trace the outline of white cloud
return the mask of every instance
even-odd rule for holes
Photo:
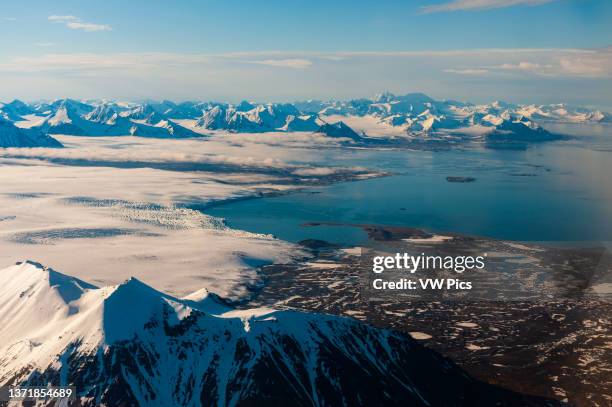
[[[486,67],[487,69],[518,72],[542,76],[557,77],[612,78],[612,48],[608,48],[583,54],[573,55],[558,55],[548,60],[536,62],[528,61],[521,61],[514,63],[504,63],[497,66]]]
[[[69,22],[65,25],[71,29],[82,30],[90,32],[99,31],[111,31],[112,27],[108,25],[104,24],[83,23],[81,22]]]
[[[2,20],[5,21],[17,21],[17,18],[15,17],[2,17]]]
[[[600,49],[580,50],[575,49],[541,50],[537,52],[523,52],[501,53],[491,52],[487,55],[486,49],[471,55],[466,54],[462,59],[459,55],[440,57],[442,59],[452,60],[469,59],[469,63],[442,68],[442,72],[464,75],[497,74],[515,78],[534,76],[554,78],[612,78],[612,47]]]
[[[272,66],[277,67],[281,67],[297,69],[304,69],[312,66],[312,61],[305,59],[265,59],[267,60],[255,61],[250,61],[251,63]]]
[[[554,66],[550,64],[544,65],[537,63],[523,61],[515,64],[509,63],[504,63],[497,68],[508,70],[514,70],[532,72],[538,72],[544,69],[550,69]]]
[[[59,22],[64,23],[72,21],[79,21],[79,18],[75,16],[71,15],[52,15],[48,17],[49,22],[50,21]]]
[[[71,15],[50,15],[47,20],[59,23],[63,23],[67,28],[75,30],[82,30],[87,32],[106,31],[112,31],[112,27],[107,24],[97,24],[80,21],[82,20],[79,17]]]
[[[445,3],[425,6],[420,9],[422,13],[446,12],[464,10],[480,10],[502,8],[520,5],[534,6],[551,2],[557,0],[455,0]]]
[[[385,52],[289,52],[269,51],[209,54],[169,53],[44,53],[17,57],[0,57],[0,87],[6,96],[35,99],[65,96],[92,98],[157,99],[162,98],[177,99],[287,101],[298,99],[354,98],[375,94],[384,89],[394,92],[422,91],[436,97],[480,101],[502,98],[512,101],[530,101],[544,103],[573,100],[576,104],[597,104],[611,107],[612,48],[606,49],[504,49],[436,50]],[[31,86],[21,86],[26,79]],[[256,65],[268,69],[253,69]]]
[[[56,43],[52,42],[38,42],[33,44],[36,46],[41,47],[51,47],[57,45]]]
[[[612,49],[608,49],[607,52],[585,56],[575,57],[563,57],[559,59],[559,65],[560,71],[568,75],[572,75],[594,77],[612,77]]]
[[[442,71],[449,73],[457,74],[462,75],[481,75],[486,74],[489,72],[487,69],[479,68],[472,68],[454,69],[450,68],[452,69],[445,69]]]
[[[612,77],[612,48],[590,50],[584,49],[481,49],[477,50],[372,52],[340,52],[336,53],[294,52],[280,53],[275,51],[269,52],[209,54],[155,53],[122,53],[108,54],[82,53],[46,54],[37,56],[19,57],[0,63],[0,72],[12,71],[26,73],[57,71],[77,73],[98,72],[110,70],[136,74],[157,70],[178,70],[198,71],[230,68],[237,72],[250,71],[243,64],[254,64],[293,69],[337,69],[341,71],[349,66],[362,67],[371,64],[389,63],[398,68],[408,66],[418,70],[423,61],[442,72],[464,75],[475,75],[504,71],[509,73],[585,77]],[[52,46],[54,43],[38,43],[37,46]]]

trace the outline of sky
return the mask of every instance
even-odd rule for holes
[[[198,1],[110,0],[99,2],[76,0],[51,2],[32,0],[25,2],[6,2],[0,11],[0,101],[50,99],[62,97],[128,99],[291,101],[305,99],[340,99],[366,97],[385,91],[396,93],[423,92],[437,98],[481,102],[497,100],[519,103],[567,103],[612,109],[612,1],[606,0],[333,0]]]

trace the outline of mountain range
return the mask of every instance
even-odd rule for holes
[[[373,327],[349,318],[274,309],[235,309],[204,289],[184,298],[176,298],[160,292],[133,278],[115,286],[101,288],[27,260],[0,271],[0,385],[76,386],[80,405],[104,405],[196,406],[203,405],[282,405],[309,406],[340,405],[414,405],[529,406],[558,405],[551,401],[522,395],[474,380],[450,361],[423,347],[406,334]]]
[[[558,138],[541,127],[541,123],[607,123],[612,121],[609,113],[561,104],[541,105],[525,105],[511,104],[497,101],[489,104],[474,104],[449,100],[436,100],[422,93],[412,93],[401,96],[385,93],[370,99],[365,98],[346,101],[304,101],[292,103],[253,103],[245,101],[235,104],[212,102],[184,102],[178,104],[170,101],[133,103],[110,101],[79,101],[71,99],[62,99],[50,102],[28,104],[18,100],[0,105],[0,118],[22,128],[28,128],[46,135],[113,136],[133,135],[142,137],[173,138],[201,137],[207,131],[221,131],[247,133],[280,132],[304,132],[317,133],[354,142],[372,141],[372,137],[380,139],[380,135],[373,136],[362,130],[351,128],[352,117],[366,119],[382,128],[382,138],[387,138],[384,129],[407,140],[425,140],[460,135],[462,140],[494,142],[520,141],[535,142]],[[0,146],[32,146],[26,142],[18,144],[14,136],[9,139],[4,128],[0,134]],[[38,146],[47,146],[43,140]]]

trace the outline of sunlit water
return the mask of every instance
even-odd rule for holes
[[[343,226],[303,226],[311,222],[331,222],[345,224],[373,224],[417,227],[436,232],[452,232],[523,241],[585,242],[612,241],[612,129],[608,126],[555,126],[555,131],[578,135],[573,139],[534,146],[524,151],[500,150],[406,151],[329,150],[321,152],[335,165],[361,165],[390,171],[398,175],[362,181],[341,183],[282,196],[234,202],[207,209],[206,213],[225,218],[231,227],[262,233],[270,233],[280,238],[294,242],[310,238],[348,244],[362,243],[366,236],[359,228]],[[446,176],[474,177],[477,181],[470,183],[449,183]]]

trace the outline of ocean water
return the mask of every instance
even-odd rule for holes
[[[365,233],[352,224],[373,224],[415,227],[438,233],[450,232],[529,242],[564,242],[571,244],[612,241],[612,129],[608,126],[557,126],[552,130],[576,136],[568,140],[535,145],[523,151],[479,149],[441,151],[404,151],[330,150],[318,152],[335,165],[359,165],[386,170],[395,174],[388,177],[316,187],[288,195],[233,202],[206,209],[206,213],[224,218],[231,227],[260,233],[270,233],[282,239],[295,242],[305,239],[320,239],[343,244],[359,244],[366,239]],[[446,181],[449,176],[474,177],[477,181],[469,183],[453,183]],[[304,226],[312,222],[332,223],[340,225]]]

